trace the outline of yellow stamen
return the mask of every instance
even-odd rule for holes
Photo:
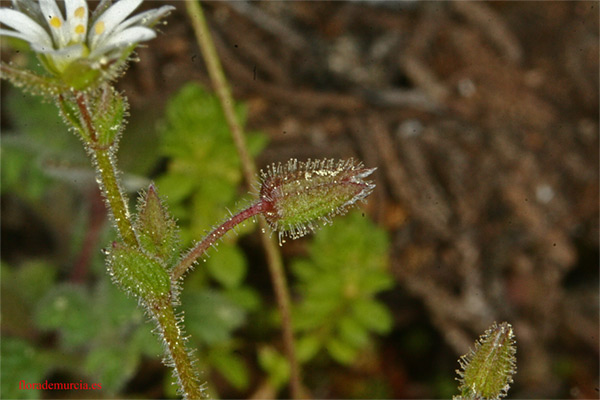
[[[105,25],[103,21],[99,21],[95,26],[95,28],[94,29],[96,34],[99,35],[103,33],[105,29]]]
[[[77,34],[81,34],[85,33],[85,27],[81,24],[79,24],[75,27],[74,32]]]
[[[74,16],[78,18],[83,18],[85,15],[85,8],[83,7],[78,7],[74,12]]]
[[[56,16],[55,16],[51,18],[49,23],[50,23],[51,26],[55,28],[60,28],[62,24],[61,19]]]

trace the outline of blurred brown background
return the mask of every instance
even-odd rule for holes
[[[357,157],[378,168],[375,178],[378,186],[368,205],[368,213],[390,232],[393,242],[389,260],[399,288],[386,298],[396,318],[396,333],[386,339],[385,360],[356,372],[389,374],[397,397],[427,397],[432,393],[413,376],[434,374],[436,364],[452,364],[494,320],[506,320],[514,326],[518,345],[518,372],[510,398],[557,397],[598,398],[598,29],[598,2],[390,2],[376,1],[322,2],[208,2],[204,5],[225,67],[236,97],[250,103],[250,127],[263,129],[271,135],[271,144],[258,161],[259,165],[292,157]],[[141,62],[133,66],[135,81],[125,82],[134,106],[192,79],[210,84],[199,52],[181,5],[152,48],[139,50]],[[429,353],[413,355],[398,350],[395,341],[411,325],[435,332],[439,341]],[[293,244],[282,249],[294,253]]]

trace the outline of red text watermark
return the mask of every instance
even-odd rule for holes
[[[79,383],[73,382],[48,382],[48,380],[42,383],[37,383],[26,382],[22,379],[19,383],[19,389],[22,390],[101,390],[101,383],[89,383],[81,381]]]

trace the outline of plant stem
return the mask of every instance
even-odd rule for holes
[[[170,357],[168,364],[172,364],[174,368],[185,399],[200,399],[203,397],[197,374],[190,359],[188,352],[185,348],[185,340],[180,329],[170,300],[169,299],[149,307],[157,320],[158,326],[168,350]]]
[[[127,205],[127,200],[122,190],[121,190],[117,176],[116,163],[113,159],[113,150],[104,146],[98,146],[96,142],[98,135],[92,122],[92,118],[88,108],[84,93],[75,93],[76,100],[80,113],[82,126],[87,132],[87,136],[90,140],[86,145],[88,151],[93,159],[95,167],[100,176],[99,183],[115,222],[119,233],[123,241],[129,246],[138,247],[137,239],[131,223],[131,219]]]
[[[95,167],[99,175],[99,184],[107,201],[109,210],[111,211],[121,238],[128,245],[135,248],[139,248],[138,240],[132,225],[126,197],[120,187],[114,154],[114,143],[109,146],[101,146],[98,142],[98,133],[95,128],[89,108],[85,93],[75,92],[76,103],[79,110],[80,128],[86,131],[82,136],[86,138],[86,147],[94,162]],[[202,392],[195,369],[188,353],[185,348],[185,340],[179,327],[171,299],[167,298],[154,304],[146,304],[158,323],[158,327],[167,346],[167,350],[169,354],[185,398],[196,399],[202,398]],[[59,96],[59,106],[64,107],[64,97]]]
[[[233,106],[234,102],[230,89],[201,7],[198,0],[186,0],[186,8],[191,20],[201,50],[206,63],[209,74],[225,115],[237,151],[241,161],[244,176],[247,184],[250,186],[258,172],[248,151],[242,127],[236,117]],[[261,240],[266,253],[268,266],[282,319],[283,341],[287,358],[290,364],[290,384],[292,397],[297,399],[302,397],[301,372],[295,353],[295,347],[292,327],[291,304],[287,282],[280,253],[274,240],[270,235],[262,235]],[[270,229],[263,218],[258,220],[262,231],[266,232]]]
[[[211,246],[226,233],[240,223],[262,212],[263,210],[263,206],[261,202],[259,202],[243,210],[229,218],[219,226],[214,229],[201,241],[193,248],[186,255],[173,269],[171,273],[172,279],[175,281],[182,277],[198,258],[204,254],[208,249]]]

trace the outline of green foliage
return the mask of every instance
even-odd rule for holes
[[[296,307],[294,321],[300,335],[298,347],[299,357],[305,363],[315,356],[321,348],[325,348],[331,357],[342,364],[351,364],[359,353],[371,343],[371,333],[385,334],[392,328],[392,319],[386,307],[375,299],[376,294],[391,287],[393,283],[392,277],[387,271],[387,256],[388,240],[384,231],[376,226],[357,211],[316,233],[309,247],[310,258],[296,261],[293,265],[293,271],[298,281],[297,290],[302,300]]]
[[[498,326],[495,322],[477,341],[473,350],[459,360],[461,371],[457,371],[460,377],[460,396],[456,396],[455,399],[467,400],[484,399],[498,399],[505,396],[512,382],[512,377],[516,370],[516,346],[512,326],[504,321]]]
[[[110,394],[118,393],[136,371],[142,356],[155,357],[163,352],[162,347],[156,336],[148,329],[147,318],[134,299],[128,297],[105,278],[101,278],[101,282],[91,292],[78,285],[59,284],[50,290],[39,302],[35,315],[37,328],[47,331],[57,331],[59,339],[58,351],[62,358],[82,361],[62,365],[77,376],[83,374],[102,384],[103,390]]]
[[[208,228],[218,222],[219,215],[225,216],[224,209],[229,208],[237,209],[238,189],[242,179],[239,159],[230,135],[228,127],[217,98],[197,84],[187,84],[167,103],[165,121],[160,127],[161,135],[160,150],[164,156],[169,157],[167,172],[156,181],[162,194],[166,196],[170,211],[178,218],[182,231],[183,243],[187,244],[204,236]],[[266,135],[251,132],[248,136],[248,144],[251,155],[257,155],[266,144]],[[245,107],[236,104],[237,115],[240,121],[245,121]]]
[[[2,279],[1,283],[2,305],[2,324],[3,334],[0,343],[2,366],[0,370],[0,398],[22,399],[27,398],[38,398],[42,395],[40,391],[19,390],[19,383],[22,379],[26,382],[40,382],[52,365],[51,359],[32,343],[22,338],[32,337],[31,332],[35,330],[31,318],[31,314],[37,303],[51,287],[54,282],[55,272],[48,264],[40,261],[30,261],[13,270],[8,266],[3,264],[1,273]]]
[[[58,116],[54,105],[40,102],[38,98],[9,89],[2,105],[8,114],[12,116],[11,122],[13,129],[3,135],[1,146],[2,156],[0,160],[1,166],[1,173],[2,193],[12,193],[30,201],[40,200],[48,188],[51,181],[49,177],[53,172],[66,165],[87,163],[84,152],[79,141],[68,130]],[[93,175],[90,168],[86,167],[89,172],[90,180]]]
[[[160,151],[167,160],[167,171],[156,179],[160,193],[165,196],[169,209],[178,220],[181,231],[182,243],[187,246],[203,237],[211,226],[227,216],[226,210],[239,208],[237,202],[242,181],[239,159],[218,99],[197,84],[187,84],[167,104],[164,122],[159,125],[160,135]],[[250,382],[247,368],[243,359],[235,353],[238,345],[233,335],[234,331],[246,323],[248,312],[257,308],[260,300],[253,290],[243,284],[247,271],[247,261],[241,250],[235,245],[237,237],[231,234],[225,237],[216,250],[212,250],[199,269],[186,280],[186,289],[182,294],[181,301],[186,317],[186,329],[199,353],[206,355],[200,359],[202,371],[215,369],[233,386],[240,390],[246,389]],[[255,156],[266,144],[266,135],[251,132],[248,136],[249,151]],[[245,121],[245,107],[237,104],[236,109],[239,120]],[[209,279],[221,285],[222,289],[208,289]],[[255,224],[247,224],[246,228],[241,227],[240,233],[247,232]]]
[[[37,399],[41,397],[42,390],[19,390],[19,382],[30,383],[41,383],[50,365],[49,361],[32,345],[21,339],[4,336],[0,344],[2,363],[2,367],[0,370],[0,397],[6,399]]]

